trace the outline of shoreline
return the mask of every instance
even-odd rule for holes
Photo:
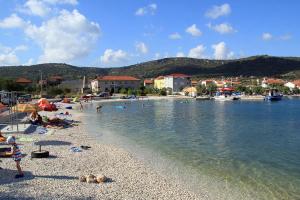
[[[21,179],[13,179],[16,172],[14,161],[10,158],[1,158],[0,166],[4,169],[0,169],[0,199],[29,199],[33,198],[38,199],[210,199],[208,194],[197,194],[184,188],[173,180],[163,176],[147,166],[127,151],[114,145],[102,144],[87,132],[81,113],[75,110],[71,111],[74,120],[82,121],[80,125],[71,128],[52,131],[50,134],[42,135],[16,135],[19,137],[26,137],[35,140],[31,142],[21,142],[22,153],[28,154],[21,160],[21,165],[25,173],[25,177]],[[40,140],[55,141],[61,145],[50,145],[41,147],[45,150],[49,150],[51,157],[44,159],[30,159],[30,152],[39,148],[32,143]],[[95,184],[81,183],[78,178],[82,175],[87,175],[91,173],[95,175],[100,174],[106,175],[111,181],[103,184]],[[93,147],[89,150],[85,150],[75,153],[70,151],[71,146],[87,145]]]

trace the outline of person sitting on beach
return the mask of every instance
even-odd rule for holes
[[[43,121],[42,122],[42,117],[35,111],[33,111],[30,116],[30,120],[31,124],[36,125],[41,125]]]
[[[6,139],[2,134],[0,130],[0,142],[5,142],[6,140]]]
[[[24,174],[21,168],[20,163],[20,162],[22,158],[22,154],[19,147],[16,143],[16,138],[13,136],[9,136],[7,139],[7,143],[11,145],[12,145],[11,151],[13,160],[16,162],[16,166],[18,171],[18,174],[14,177],[16,178],[20,178],[24,177]]]

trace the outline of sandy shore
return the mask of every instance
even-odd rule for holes
[[[99,143],[85,131],[84,124],[70,128],[52,131],[48,134],[42,135],[23,135],[20,137],[27,137],[35,140],[28,142],[22,142],[22,152],[27,155],[23,158],[21,165],[25,173],[25,178],[19,179],[13,179],[16,172],[14,161],[10,158],[1,158],[0,166],[4,169],[0,169],[0,199],[212,199],[206,194],[196,194],[186,189],[176,181],[162,175],[144,164],[128,152],[118,147]],[[53,144],[42,147],[45,150],[49,150],[51,155],[48,159],[31,159],[30,153],[38,148],[33,141],[48,141]],[[108,183],[98,184],[79,183],[78,176],[87,174],[102,174],[106,175],[109,179]],[[93,148],[79,152],[73,152],[69,149],[74,146],[78,147],[81,145],[87,145]],[[82,120],[80,113],[72,110],[74,120]]]

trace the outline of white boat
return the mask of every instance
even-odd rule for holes
[[[219,101],[229,101],[238,100],[241,98],[238,96],[230,96],[224,95],[221,95],[213,97],[214,100]]]

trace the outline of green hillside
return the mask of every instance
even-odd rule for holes
[[[0,67],[0,77],[11,78],[26,77],[38,81],[40,72],[42,70],[44,78],[53,75],[60,75],[67,79],[76,79],[85,76],[92,78],[98,75],[130,75],[142,78],[156,77],[160,75],[165,75],[173,73],[182,73],[194,76],[201,77],[237,76],[256,76],[260,77],[267,76],[272,76],[292,78],[300,78],[300,58],[296,57],[282,57],[260,56],[255,56],[246,58],[233,60],[215,60],[186,58],[168,58],[150,61],[129,66],[114,68],[78,67],[66,64],[52,63],[27,66],[20,66]]]

